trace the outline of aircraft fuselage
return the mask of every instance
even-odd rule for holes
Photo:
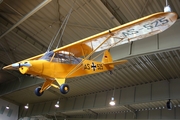
[[[27,61],[32,65],[30,66],[23,66],[19,68],[19,71],[23,74],[30,74],[35,76],[39,76],[39,77],[51,79],[58,78],[67,78],[80,76],[85,75],[92,74],[109,70],[113,69],[113,67],[106,65],[100,62],[88,60],[84,60],[82,64],[77,67],[77,65],[78,64],[69,64],[63,63],[51,62],[44,60],[30,60],[32,61]],[[74,71],[73,70],[76,66],[77,68]]]

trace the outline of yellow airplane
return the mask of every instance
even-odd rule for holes
[[[114,67],[114,65],[126,63],[128,60],[113,61],[113,60],[109,51],[110,48],[137,40],[154,35],[160,33],[168,28],[174,24],[177,19],[177,14],[173,12],[159,12],[139,19],[120,26],[114,28],[92,36],[81,40],[71,44],[53,50],[22,61],[6,66],[2,69],[17,69],[23,74],[28,74],[40,77],[44,79],[45,81],[42,86],[35,89],[35,93],[37,96],[41,96],[45,90],[52,86],[59,89],[62,94],[67,94],[70,89],[68,85],[69,84],[65,84],[65,79],[69,78],[86,75],[98,73],[100,72],[112,70]],[[100,51],[103,51],[98,56],[102,55],[102,61],[95,61],[94,59],[90,59],[93,54],[93,53]],[[52,84],[57,81],[58,85]]]

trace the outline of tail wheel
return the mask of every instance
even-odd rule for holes
[[[67,94],[69,91],[70,90],[68,85],[66,84],[62,84],[60,87],[60,92],[63,94]]]
[[[35,94],[38,96],[41,96],[43,93],[44,92],[40,93],[41,87],[37,87],[35,90]]]

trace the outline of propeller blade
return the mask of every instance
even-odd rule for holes
[[[30,67],[32,65],[28,62],[23,62],[25,63],[15,63],[11,65],[13,68],[17,68],[18,66],[18,68],[23,66],[28,67]]]
[[[14,69],[15,68],[20,67],[20,63],[15,63],[11,65]]]

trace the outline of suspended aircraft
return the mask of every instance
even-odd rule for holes
[[[65,83],[66,79],[75,77],[98,73],[100,72],[109,71],[113,69],[115,65],[127,63],[127,60],[113,61],[112,57],[109,50],[113,47],[128,43],[134,41],[154,35],[162,32],[167,29],[174,24],[177,19],[177,14],[173,12],[160,12],[153,14],[136,20],[119,26],[100,33],[86,38],[70,44],[53,50],[48,51],[43,54],[38,55],[30,58],[4,67],[3,69],[17,69],[23,74],[28,74],[39,77],[43,78],[45,81],[42,86],[35,89],[35,93],[37,96],[41,96],[45,90],[52,86],[59,89],[62,94],[66,94],[70,91],[69,85]],[[96,61],[91,57],[96,51],[102,55],[102,61]],[[53,83],[56,81],[58,85]]]

